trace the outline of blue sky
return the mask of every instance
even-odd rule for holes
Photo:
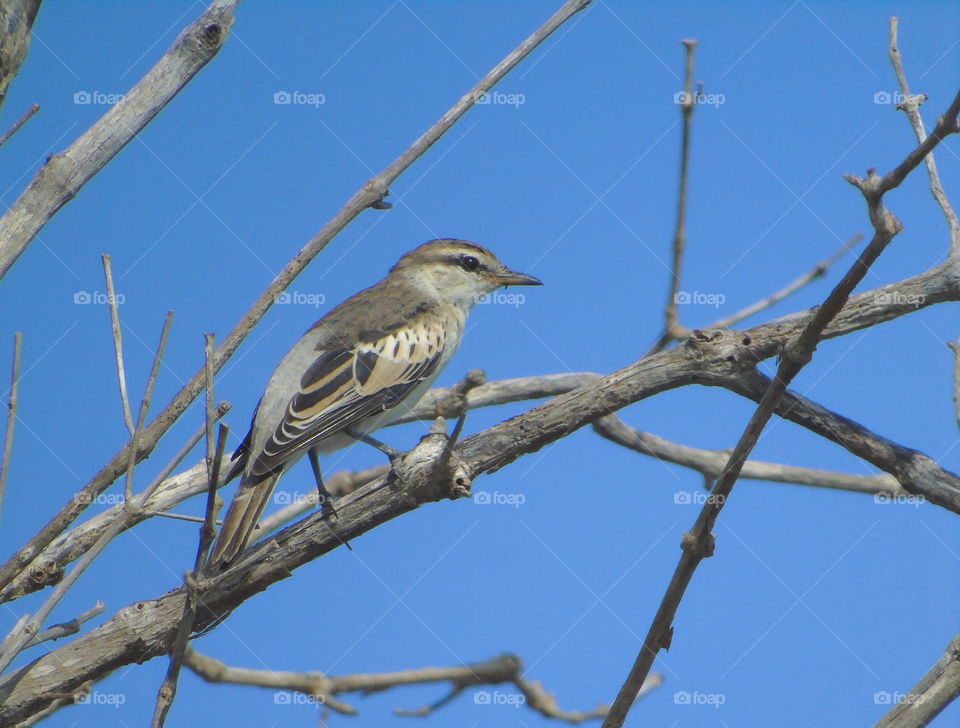
[[[518,305],[487,305],[475,310],[466,342],[438,383],[449,386],[475,367],[494,379],[567,371],[611,372],[636,360],[659,335],[675,211],[683,37],[699,39],[696,76],[712,99],[695,116],[684,290],[712,303],[680,307],[683,324],[702,327],[784,286],[869,226],[862,198],[841,176],[896,165],[915,145],[909,125],[887,100],[897,88],[887,59],[887,18],[901,16],[901,46],[912,88],[931,97],[922,112],[931,126],[958,89],[960,8],[951,3],[597,3],[562,29],[500,84],[498,102],[475,108],[393,186],[392,211],[366,211],[289,287],[297,303],[275,306],[217,378],[218,397],[232,401],[232,435],[241,437],[269,374],[290,345],[333,304],[380,278],[400,254],[433,237],[462,237],[489,246],[509,265],[545,281]],[[114,368],[100,253],[113,255],[131,391],[140,397],[166,310],[177,313],[155,399],[155,413],[202,364],[202,332],[224,336],[280,269],[365,181],[384,168],[560,3],[408,2],[242,4],[227,46],[163,113],[46,226],[0,287],[0,362],[10,362],[14,329],[25,334],[20,413],[0,540],[7,554],[35,532],[126,441]],[[703,487],[699,475],[616,448],[587,429],[474,483],[475,492],[511,494],[514,505],[445,501],[407,515],[310,565],[247,604],[195,647],[229,664],[260,669],[374,672],[481,661],[509,650],[571,711],[611,702],[634,658],[679,555],[679,539],[698,511],[674,497]],[[906,691],[933,664],[955,632],[960,544],[955,516],[928,504],[878,504],[870,497],[749,481],[739,484],[717,527],[717,555],[702,565],[678,613],[672,650],[656,663],[667,682],[635,708],[628,725],[725,726],[865,725],[886,713],[883,696]],[[3,108],[5,129],[34,101],[43,109],[2,150],[3,204],[11,205],[48,154],[62,150],[146,72],[203,5],[189,2],[75,3],[47,0],[38,16],[32,50]],[[960,471],[947,340],[958,336],[956,309],[940,306],[822,345],[794,387],[816,401]],[[109,612],[176,587],[195,556],[195,526],[157,518],[116,541],[59,606],[53,621],[70,619],[102,598]],[[754,408],[723,391],[686,387],[631,406],[621,416],[636,427],[694,447],[732,448]],[[949,239],[921,169],[886,201],[906,227],[863,282],[863,290],[920,273],[943,259]],[[209,721],[240,726],[313,725],[315,706],[278,704],[272,690],[207,685],[185,672],[169,726]],[[49,725],[136,726],[148,720],[166,660],[121,669],[95,687],[100,703],[62,710]],[[863,474],[875,471],[839,448],[785,422],[773,421],[755,451],[758,459]],[[540,726],[548,723],[523,707],[478,704],[467,693],[426,723],[462,726]],[[431,686],[354,699],[360,718],[332,717],[333,725],[410,725],[391,711],[433,702],[446,688]],[[202,411],[194,406],[136,475],[142,488],[200,423]],[[819,304],[852,260],[846,258],[825,278],[747,324]],[[381,455],[364,446],[326,458],[326,471],[379,464]],[[937,152],[944,185],[957,196],[959,168],[955,138]],[[521,404],[472,413],[466,432],[477,432],[529,407]],[[286,493],[307,492],[312,481],[304,463],[282,481]],[[382,435],[399,448],[413,445],[425,426],[411,425]],[[41,602],[36,594],[4,612],[7,626]],[[951,725],[960,714],[954,705],[935,725]],[[199,514],[200,500],[179,510]]]

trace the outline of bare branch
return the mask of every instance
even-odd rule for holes
[[[953,639],[940,659],[907,695],[902,696],[893,709],[876,724],[873,728],[922,728],[930,724],[941,711],[960,695],[960,634]]]
[[[212,361],[215,344],[214,334],[205,334],[205,355],[206,393],[205,426],[207,453],[205,460],[207,473],[207,502],[193,571],[185,576],[187,595],[177,636],[171,649],[168,670],[158,691],[152,723],[153,728],[162,728],[175,699],[185,652],[195,620],[200,596],[196,588],[196,581],[206,568],[209,550],[216,534],[215,521],[217,509],[216,494],[228,431],[228,427],[220,423],[216,444],[213,435],[213,428],[217,418],[214,406],[214,377]]]
[[[719,329],[730,328],[749,317],[769,308],[790,296],[812,282],[824,276],[829,269],[834,264],[862,240],[863,234],[857,234],[847,241],[833,254],[828,258],[816,264],[812,269],[770,296],[750,305],[728,317],[721,319],[705,328],[709,329]]]
[[[172,322],[173,312],[168,311],[166,316],[159,343],[155,354],[143,397],[141,402],[135,427],[133,431],[127,466],[125,488],[125,500],[130,501],[133,495],[133,473],[136,462],[136,454],[139,448],[139,444],[144,423],[152,400],[154,388],[162,359],[165,351]]]
[[[730,455],[730,450],[704,450],[681,445],[631,427],[614,415],[609,415],[594,422],[593,427],[598,434],[616,443],[645,455],[693,469],[700,473],[708,484],[712,484],[720,474]],[[894,477],[888,474],[865,476],[749,460],[744,463],[740,478],[794,484],[877,495],[898,496],[907,494]]]
[[[0,147],[5,143],[15,134],[39,111],[40,106],[34,102],[27,110],[0,139]]]
[[[904,100],[896,106],[907,115],[918,142],[923,142],[926,137],[925,127],[918,107],[927,100],[926,94],[912,95],[902,63],[902,58],[898,45],[898,29],[899,19],[895,16],[890,18],[889,29],[889,56]],[[942,187],[934,155],[930,153],[925,159],[931,192],[941,209],[946,219],[950,235],[952,256],[960,256],[960,220],[951,205]]]
[[[2,510],[7,479],[8,477],[14,437],[15,424],[17,416],[21,355],[22,351],[22,332],[15,332],[14,339],[13,361],[9,394],[7,418],[2,455],[0,462],[0,515]]]
[[[515,655],[505,654],[484,662],[452,667],[411,669],[397,672],[331,676],[318,672],[303,673],[230,667],[220,661],[188,649],[183,663],[207,682],[243,685],[298,692],[342,715],[357,715],[357,710],[352,706],[332,698],[345,693],[360,693],[365,695],[404,686],[450,682],[451,691],[433,704],[414,710],[395,709],[397,715],[424,717],[447,704],[467,689],[487,685],[513,684],[523,697],[522,702],[546,717],[570,723],[579,723],[603,717],[607,708],[601,706],[590,712],[564,712],[557,706],[555,698],[544,690],[539,682],[525,680],[522,676],[522,663]],[[662,684],[662,675],[653,675],[647,693]],[[476,695],[482,703],[483,692]]]
[[[892,475],[906,491],[956,513],[960,513],[960,477],[944,469],[932,458],[918,451],[905,447],[876,434],[859,424],[827,409],[789,390],[784,395],[775,412],[782,418],[794,422],[842,446],[850,452]],[[744,372],[716,383],[755,401],[760,400],[772,381],[760,372]]]
[[[953,393],[952,397],[955,404],[956,417],[958,426],[960,428],[960,338],[955,342],[948,341],[947,344],[953,353]]]
[[[683,346],[642,360],[606,377],[593,373],[552,374],[486,383],[467,393],[467,407],[472,408],[570,394],[527,413],[518,421],[529,426],[518,427],[516,419],[465,440],[463,446],[470,455],[481,457],[476,472],[497,469],[612,411],[660,392],[692,383],[733,388],[744,370],[752,370],[755,363],[775,355],[813,315],[812,310],[793,314],[740,332],[695,333]],[[945,302],[960,302],[960,283],[949,263],[930,271],[853,296],[825,333],[828,338],[846,335]],[[57,538],[48,551],[24,568],[11,585],[0,591],[0,603],[60,581],[64,566],[82,554],[110,524],[121,509],[113,508]],[[144,506],[147,512],[167,510],[206,489],[205,471],[200,465],[170,478],[171,464],[147,489],[151,494],[169,477],[169,481]],[[927,499],[960,514],[960,490],[953,475],[934,466],[909,473],[911,492],[927,492]],[[451,389],[432,389],[402,422],[433,419],[457,404],[457,395]],[[313,510],[309,502],[288,505],[283,520],[266,519],[264,526],[268,532],[298,514]],[[892,473],[884,455],[877,457],[872,444],[851,452]],[[342,475],[354,485],[368,481],[368,472]],[[847,447],[836,428],[828,425],[823,428],[828,437]],[[489,436],[497,442],[496,448],[476,447]],[[148,516],[138,509],[130,526]],[[77,498],[91,498],[81,491]],[[194,435],[198,442],[203,430]]]
[[[664,328],[661,336],[646,354],[649,355],[661,350],[671,342],[687,335],[687,331],[680,325],[678,315],[678,295],[681,287],[683,261],[686,244],[686,214],[690,151],[693,115],[696,105],[694,90],[694,63],[697,40],[681,40],[685,53],[685,78],[683,99],[680,105],[682,120],[682,140],[676,224],[672,250],[672,269],[667,301],[665,307]]]
[[[460,441],[455,452],[468,473],[475,475],[500,468],[616,410],[669,389],[694,383],[723,387],[738,374],[782,350],[816,316],[814,308],[741,331],[696,332],[681,346],[643,359],[606,376],[586,375],[590,383],[555,397],[521,415]],[[449,497],[433,479],[431,465],[444,447],[443,437],[429,436],[399,464],[403,480],[380,478],[338,502],[338,534],[331,533],[319,512],[253,546],[235,566],[217,577],[203,594],[205,609],[199,629],[277,581],[288,578],[300,566],[381,524],[434,499]],[[54,697],[100,679],[118,666],[168,653],[182,616],[184,594],[181,588],[153,600],[138,602],[122,610],[100,627],[0,680],[0,723],[22,721],[47,707]],[[943,302],[960,300],[960,283],[951,265],[944,264],[916,276],[853,296],[825,331],[826,338],[845,335]],[[174,489],[189,488],[201,493],[205,483],[200,466],[178,476]],[[468,403],[487,398],[485,393],[505,388],[513,401],[519,397],[514,386],[503,388],[492,382],[468,393]],[[536,378],[537,395],[558,385],[556,378]],[[944,480],[942,489],[956,488],[952,480]]]
[[[936,145],[945,135],[958,131],[957,115],[960,110],[959,93],[947,113],[939,122],[937,129],[894,170],[881,179],[871,172],[866,180],[846,177],[863,192],[875,232],[871,242],[821,305],[799,335],[784,346],[775,378],[771,382],[727,462],[691,531],[685,534],[681,543],[682,555],[634,664],[603,724],[603,728],[621,728],[659,651],[668,648],[673,636],[673,620],[692,577],[702,560],[713,555],[714,543],[712,529],[730,495],[742,468],[790,383],[810,360],[829,323],[838,315],[856,287],[876,260],[902,228],[901,224],[883,205],[883,194],[897,186]]]
[[[43,642],[55,640],[78,633],[83,624],[98,616],[104,612],[106,608],[104,603],[98,600],[93,607],[70,621],[54,625],[44,630],[35,636],[26,647],[32,647]]]
[[[498,64],[399,157],[378,176],[364,185],[303,249],[292,259],[230,332],[216,352],[214,371],[218,371],[233,354],[281,293],[305,268],[327,244],[364,210],[381,204],[391,184],[438,140],[485,94],[565,22],[590,4],[590,0],[566,0],[562,7],[537,30]],[[86,506],[124,472],[132,444],[128,443],[75,497],[23,547],[0,568],[0,589],[2,589],[76,519]],[[136,456],[138,461],[148,457],[160,439],[204,388],[204,371],[202,367],[142,433]],[[4,222],[9,214],[0,220],[0,242],[4,239]],[[218,37],[222,36],[219,25],[214,24]],[[219,7],[220,0],[210,8]]]
[[[43,226],[94,176],[134,138],[197,73],[215,56],[226,40],[233,22],[233,11],[240,0],[215,0],[204,14],[182,32],[157,64],[111,109],[62,153],[52,155],[20,196],[0,219],[0,279],[4,276]]]
[[[136,433],[129,401],[123,355],[122,334],[119,318],[117,298],[115,292],[112,271],[111,256],[105,253],[101,256],[104,269],[111,322],[111,330],[114,346],[115,356],[124,421],[131,438]]]

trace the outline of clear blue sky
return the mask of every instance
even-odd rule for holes
[[[401,253],[434,236],[458,236],[487,245],[512,266],[544,280],[519,306],[489,305],[475,311],[466,343],[439,382],[448,386],[474,367],[494,379],[567,371],[611,372],[636,360],[659,334],[675,208],[683,38],[699,39],[696,74],[716,103],[699,107],[695,118],[685,291],[711,295],[716,303],[681,307],[683,324],[700,327],[780,288],[869,226],[861,196],[840,175],[895,165],[915,145],[906,119],[883,101],[896,87],[887,58],[887,19],[897,13],[906,68],[930,125],[957,91],[960,9],[952,3],[598,3],[551,39],[498,87],[504,102],[476,108],[392,187],[394,210],[365,212],[290,288],[305,303],[275,306],[218,378],[218,395],[235,405],[228,422],[239,437],[273,367],[299,335],[337,301],[379,279]],[[0,537],[4,557],[37,529],[125,442],[106,305],[74,303],[75,294],[104,292],[100,252],[113,255],[131,390],[139,398],[166,310],[177,313],[155,400],[164,404],[202,364],[202,332],[225,335],[277,272],[371,175],[383,168],[558,6],[559,2],[266,3],[244,2],[226,47],[148,128],[44,229],[0,287],[0,367],[7,372],[14,329],[25,333],[20,415]],[[678,558],[680,537],[698,511],[674,496],[702,488],[699,475],[624,451],[585,430],[474,484],[477,492],[523,495],[520,507],[457,501],[426,506],[309,565],[244,606],[196,648],[235,666],[341,674],[467,663],[514,651],[568,710],[611,701],[634,657]],[[678,614],[673,648],[656,666],[667,682],[634,710],[629,725],[732,726],[870,725],[889,709],[874,697],[906,690],[933,664],[955,632],[960,545],[956,517],[932,505],[881,505],[870,497],[743,481],[719,521],[717,556],[703,564]],[[48,154],[61,150],[145,73],[204,4],[179,1],[74,3],[47,0],[39,14],[31,53],[2,110],[5,129],[34,101],[43,110],[1,150],[4,205],[11,204]],[[956,307],[942,306],[822,345],[795,385],[804,394],[960,472],[947,340],[958,336]],[[196,526],[158,518],[115,542],[57,609],[55,622],[71,618],[102,598],[109,612],[176,587],[196,553]],[[621,413],[635,427],[696,447],[731,448],[754,406],[726,392],[687,387],[638,404]],[[185,672],[169,725],[314,725],[313,705],[276,705],[272,690],[208,686]],[[868,275],[864,289],[922,272],[943,258],[948,237],[921,170],[887,200],[907,228]],[[49,721],[54,726],[142,726],[149,718],[166,659],[121,669],[94,688],[102,704],[71,707]],[[756,449],[759,459],[864,474],[874,469],[791,424],[774,421]],[[477,705],[468,693],[423,724],[438,726],[543,726],[547,721],[511,705]],[[432,686],[355,699],[360,718],[333,717],[332,725],[410,726],[390,712],[434,701],[446,687]],[[136,475],[142,488],[201,421],[195,406]],[[820,303],[849,260],[751,324]],[[937,154],[946,188],[960,202],[958,143],[953,139]],[[325,459],[327,471],[381,463],[378,452],[364,447]],[[525,409],[520,405],[473,413],[466,428],[473,433]],[[288,493],[310,490],[310,471],[301,464],[280,485]],[[409,447],[424,429],[420,424],[384,434],[393,445]],[[5,627],[40,602],[36,596],[3,611]],[[715,704],[678,705],[678,692]],[[960,711],[955,705],[936,724],[955,725]],[[315,103],[273,103],[284,92]]]

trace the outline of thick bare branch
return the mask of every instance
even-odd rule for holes
[[[930,724],[941,711],[960,695],[960,634],[951,641],[939,660],[908,694],[897,697],[896,706],[873,727],[875,728],[922,728]]]
[[[0,279],[4,276],[40,230],[94,176],[136,136],[217,53],[226,41],[233,22],[233,12],[240,0],[215,0],[203,15],[184,30],[156,65],[110,110],[63,152],[52,155],[20,196],[0,219]]]
[[[789,390],[784,395],[775,411],[780,417],[796,423],[842,446],[850,452],[892,475],[906,491],[956,513],[960,513],[960,477],[942,468],[935,460],[920,452],[903,446],[872,432],[858,423],[833,412]],[[761,399],[771,380],[758,372],[745,372],[730,378],[720,385],[757,402]]]

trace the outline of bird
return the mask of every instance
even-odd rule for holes
[[[492,252],[478,244],[453,238],[431,240],[404,254],[382,280],[336,306],[315,324],[294,344],[275,370],[254,413],[250,430],[232,457],[227,482],[240,475],[240,482],[210,556],[209,570],[225,569],[249,544],[279,478],[307,453],[325,509],[329,505],[317,458],[361,440],[379,444],[368,435],[402,416],[418,402],[460,347],[468,314],[474,305],[502,286],[542,286],[540,279],[507,268]]]

